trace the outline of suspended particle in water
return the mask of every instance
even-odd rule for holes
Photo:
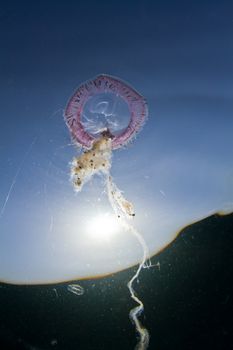
[[[71,284],[67,286],[67,289],[68,291],[77,295],[83,295],[84,293],[84,288],[78,284]]]
[[[57,339],[52,339],[50,342],[51,346],[56,346],[58,343]]]
[[[53,290],[55,294],[56,298],[58,298],[58,294],[56,288],[53,288]]]
[[[84,288],[78,284],[70,284],[67,286],[67,290],[70,292],[75,294],[79,296],[84,294]]]

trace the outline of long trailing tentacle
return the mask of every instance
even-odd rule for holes
[[[71,178],[76,191],[80,191],[85,183],[96,173],[102,172],[106,177],[106,186],[108,198],[112,208],[120,223],[126,231],[135,236],[141,247],[143,252],[142,258],[136,272],[127,284],[131,297],[138,305],[130,310],[129,316],[133,324],[134,324],[139,337],[135,350],[146,350],[149,344],[149,333],[147,329],[143,327],[139,319],[140,316],[144,309],[143,303],[136,294],[136,293],[133,287],[134,282],[138,277],[143,267],[146,267],[146,261],[149,255],[146,243],[142,236],[127,219],[129,219],[135,216],[133,204],[124,197],[122,192],[115,184],[110,174],[111,162],[111,155],[112,151],[111,144],[111,139],[107,133],[105,133],[102,138],[93,143],[91,149],[87,151],[80,156],[73,159],[71,166]]]
[[[123,196],[121,192],[113,182],[112,177],[108,174],[106,184],[109,201],[122,226],[128,231],[135,236],[142,248],[143,254],[142,260],[138,267],[136,272],[130,280],[127,285],[130,292],[131,298],[139,305],[130,310],[129,316],[137,331],[139,335],[139,339],[136,345],[135,350],[147,350],[149,343],[149,338],[150,338],[148,330],[144,327],[142,325],[139,318],[144,309],[143,303],[136,294],[136,293],[133,287],[134,282],[138,277],[142,269],[145,265],[148,255],[148,249],[145,241],[141,235],[126,219],[128,217],[133,216],[128,214],[132,212],[133,208],[132,204],[126,200]],[[119,209],[123,215],[119,216]],[[127,209],[130,208],[130,211]]]

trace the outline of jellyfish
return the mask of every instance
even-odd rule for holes
[[[81,85],[74,94],[69,101],[65,113],[65,119],[75,143],[83,148],[84,152],[79,156],[74,158],[71,164],[71,178],[74,188],[77,192],[81,191],[83,185],[91,179],[94,174],[103,174],[105,178],[106,191],[108,198],[113,210],[121,225],[126,231],[135,236],[142,248],[142,258],[138,268],[135,274],[128,283],[128,286],[131,297],[138,305],[131,310],[129,314],[131,320],[134,324],[139,337],[136,349],[141,350],[147,349],[149,342],[149,331],[140,323],[139,316],[143,311],[144,307],[143,303],[136,294],[132,284],[137,279],[149,256],[146,243],[142,236],[127,219],[134,217],[135,213],[133,204],[125,198],[121,190],[116,186],[110,173],[111,165],[111,158],[112,150],[122,147],[129,142],[141,128],[147,116],[147,107],[145,99],[136,91],[124,82],[114,77],[106,75],[101,75]]]

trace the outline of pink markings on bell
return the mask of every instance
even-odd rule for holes
[[[134,89],[126,83],[118,78],[102,74],[95,78],[87,81],[80,85],[73,95],[70,99],[65,110],[64,117],[67,125],[75,142],[80,146],[88,149],[92,147],[92,142],[99,138],[92,134],[86,129],[82,119],[85,105],[90,98],[103,93],[109,93],[121,98],[128,106],[130,117],[128,126],[115,136],[109,129],[105,130],[102,134],[102,136],[109,136],[112,140],[111,144],[113,149],[117,149],[126,144],[133,138],[140,129],[145,121],[148,114],[147,104],[145,99]]]

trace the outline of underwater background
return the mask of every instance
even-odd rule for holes
[[[0,9],[0,85],[1,126],[0,153],[2,163],[7,162],[15,140],[22,142],[22,149],[15,150],[15,157],[20,156],[29,139],[31,117],[35,115],[34,130],[41,129],[40,117],[49,118],[53,115],[63,118],[62,112],[71,93],[80,83],[100,73],[112,74],[132,83],[148,101],[149,111],[153,111],[139,138],[145,138],[156,129],[156,115],[188,110],[191,106],[195,112],[208,109],[208,121],[210,126],[214,123],[215,113],[223,113],[223,123],[220,128],[224,129],[225,117],[233,119],[232,89],[233,85],[233,2],[229,0],[179,1],[146,0],[93,1],[16,1],[1,2]],[[145,311],[141,318],[151,335],[149,349],[233,349],[233,214],[222,216],[216,214],[185,228],[169,246],[151,259],[153,267],[143,270],[135,289],[144,303]],[[126,284],[135,271],[135,267],[103,278],[77,281],[72,281],[84,289],[80,295],[71,292],[68,287],[71,282],[50,285],[20,286],[0,283],[0,349],[41,349],[80,350],[133,349],[136,343],[135,330],[128,317],[129,310],[135,305],[130,298]],[[5,180],[13,174],[5,173],[1,186],[1,205],[5,198]],[[18,115],[23,123],[20,128],[13,123]],[[219,145],[224,144],[224,134],[219,135]],[[233,149],[227,149],[223,152],[229,156]],[[233,135],[233,127],[225,131]],[[170,138],[174,132],[168,128]],[[232,174],[230,182],[233,186]]]
[[[149,349],[194,349],[198,348],[213,349],[231,349],[233,345],[232,299],[233,249],[233,215],[223,217],[213,216],[185,229],[173,243],[165,250],[152,259],[152,264],[160,263],[160,267],[143,270],[136,288],[145,305],[145,312],[142,318],[151,335]],[[79,349],[83,350],[108,349],[133,349],[136,342],[134,328],[128,320],[128,311],[133,305],[129,297],[126,284],[136,269],[132,269],[100,279],[78,282],[84,289],[84,295],[76,295],[68,291],[66,284],[43,286],[17,286],[1,284],[0,289],[1,312],[0,327],[0,344],[2,349]]]

